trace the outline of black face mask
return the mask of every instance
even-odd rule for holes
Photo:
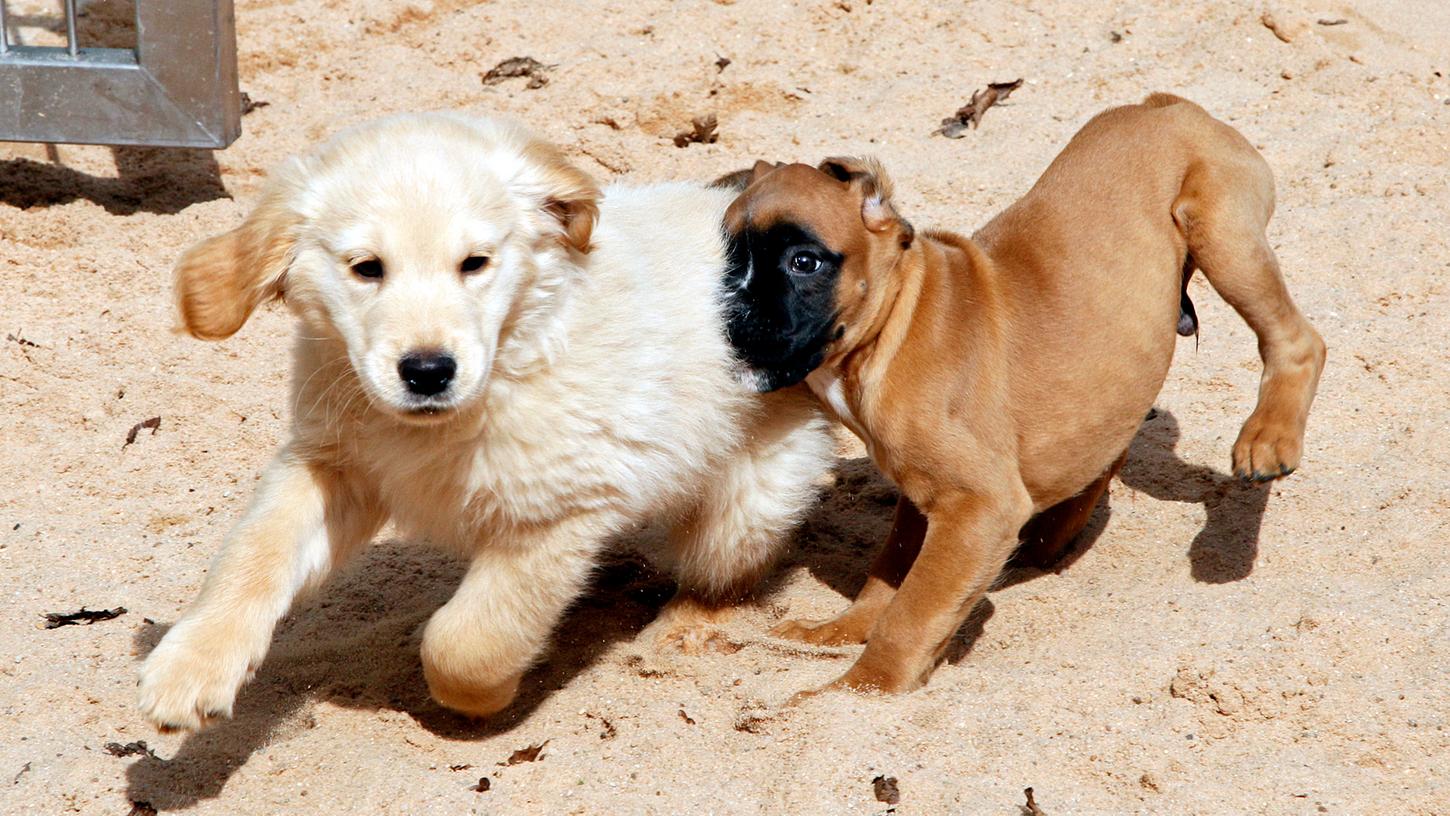
[[[800,382],[823,361],[825,346],[830,342],[837,313],[835,291],[843,256],[826,248],[812,232],[791,224],[777,224],[763,230],[751,227],[729,238],[727,267],[724,280],[725,317],[728,338],[739,360],[750,370],[760,391],[771,391]]]

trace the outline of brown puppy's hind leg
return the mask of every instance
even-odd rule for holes
[[[1127,458],[1126,450],[1110,468],[1078,494],[1043,511],[1035,516],[1021,529],[1019,547],[1011,561],[1012,565],[1029,566],[1045,570],[1057,564],[1067,552],[1069,546],[1089,522],[1097,505],[1107,491],[1112,478],[1120,471]]]
[[[851,605],[837,617],[826,621],[792,620],[783,621],[771,630],[771,634],[782,638],[820,645],[843,645],[864,643],[880,615],[890,602],[919,553],[926,530],[926,519],[909,499],[903,496],[899,499],[888,539],[871,566],[865,584]]]
[[[1239,313],[1255,333],[1264,367],[1257,406],[1243,427],[1233,448],[1234,475],[1249,481],[1266,482],[1289,474],[1299,465],[1306,422],[1326,356],[1326,345],[1291,299],[1264,231],[1273,207],[1272,177],[1264,161],[1244,142],[1238,156],[1209,172],[1190,173],[1175,209],[1175,218],[1185,232],[1190,256],[1218,293]]]

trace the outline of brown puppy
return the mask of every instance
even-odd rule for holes
[[[833,685],[900,693],[923,685],[951,636],[999,573],[1022,537],[1051,559],[1082,529],[1164,381],[1181,321],[1192,328],[1192,308],[1182,300],[1185,277],[1198,268],[1256,332],[1265,367],[1257,405],[1232,449],[1235,474],[1262,483],[1288,474],[1298,466],[1306,420],[1325,358],[1324,342],[1291,301],[1264,232],[1274,206],[1273,176],[1263,159],[1240,134],[1184,99],[1155,93],[1142,104],[1106,110],[1083,127],[1030,191],[971,238],[934,230],[918,237],[890,204],[891,184],[873,160],[831,159],[819,166],[758,164],[725,219],[732,238],[728,328],[731,339],[756,386],[765,391],[805,379],[822,401],[866,442],[873,459],[902,492],[893,532],[858,598],[840,617],[824,623],[786,622],[776,633],[819,644],[868,643],[858,662]]]

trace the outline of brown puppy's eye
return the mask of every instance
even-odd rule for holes
[[[382,262],[378,259],[367,259],[353,262],[350,267],[351,271],[360,277],[370,279],[381,279],[384,275],[384,270]]]
[[[476,273],[486,268],[490,261],[489,256],[473,255],[468,257],[461,263],[460,268],[461,272],[465,274]]]
[[[809,251],[803,251],[795,253],[789,260],[790,271],[797,274],[812,274],[820,270],[822,263],[821,259]]]

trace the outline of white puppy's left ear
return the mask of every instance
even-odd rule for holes
[[[574,252],[587,253],[592,249],[591,238],[599,211],[598,203],[602,195],[599,187],[592,177],[569,162],[557,148],[546,142],[537,139],[528,146],[526,153],[530,165],[526,173],[525,185],[530,193],[542,200],[541,210],[559,224],[561,242]]]
[[[305,165],[294,159],[274,173],[257,205],[239,227],[196,244],[186,251],[174,269],[174,291],[181,322],[180,329],[202,340],[223,340],[238,331],[260,304],[284,297],[286,274],[294,256],[298,230],[303,219],[292,206],[296,193],[305,183]]]

